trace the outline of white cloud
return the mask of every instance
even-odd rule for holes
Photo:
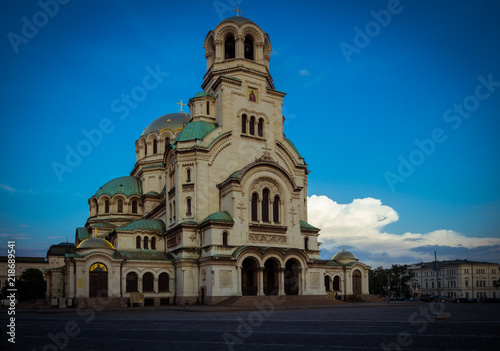
[[[350,204],[340,204],[330,199],[326,196],[311,195],[308,199],[308,222],[321,229],[319,241],[323,242],[321,249],[336,251],[343,245],[348,245],[354,254],[363,253],[367,257],[374,257],[365,263],[376,265],[387,264],[392,259],[392,263],[399,263],[398,258],[411,261],[406,263],[418,262],[420,260],[432,260],[431,250],[421,248],[427,246],[440,246],[469,249],[485,246],[500,245],[500,238],[472,238],[451,230],[440,229],[427,233],[414,233],[408,232],[401,234],[388,233],[382,230],[386,225],[398,221],[399,217],[397,212],[389,206],[383,205],[380,200],[371,198],[355,199]],[[467,257],[453,257],[451,252],[449,257],[442,257],[439,259],[454,259]],[[385,257],[386,262],[377,262],[376,258]]]
[[[299,76],[310,76],[310,74],[308,70],[300,70],[299,72]]]
[[[2,184],[0,184],[0,189],[2,189],[11,193],[17,192],[16,191],[16,189],[15,189],[10,186]]]

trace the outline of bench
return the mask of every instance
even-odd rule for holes
[[[141,304],[142,307],[144,307],[144,296],[142,293],[136,292],[131,292],[130,295],[129,302],[130,300],[130,305],[132,308],[134,303],[139,304]]]

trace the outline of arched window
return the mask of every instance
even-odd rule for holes
[[[147,142],[146,140],[144,145],[145,149],[145,155],[146,157],[148,153]]]
[[[158,280],[159,290],[161,292],[168,292],[169,290],[169,275],[166,273],[161,273],[159,276]]]
[[[249,132],[250,135],[255,135],[255,118],[253,115],[250,119]]]
[[[206,111],[207,115],[210,115],[210,103],[208,100],[206,103]]]
[[[251,204],[251,220],[254,221],[258,221],[258,213],[257,215],[258,209],[258,197],[257,193],[253,193],[252,195]]]
[[[309,242],[309,238],[305,237],[307,238],[304,238],[304,250],[309,250],[308,244]]]
[[[260,117],[258,124],[258,135],[259,137],[263,137],[263,128],[264,120],[261,118]]]
[[[105,213],[108,214],[110,210],[110,204],[109,200],[105,200]]]
[[[167,138],[165,138],[165,152],[170,144],[170,140],[167,136]]]
[[[333,290],[336,291],[340,291],[340,280],[339,276],[335,276],[333,282]]]
[[[132,202],[132,213],[137,214],[138,211],[137,206],[137,201],[135,200],[133,201]]]
[[[186,171],[186,180],[187,182],[191,182],[191,171],[192,170],[188,169]]]
[[[152,273],[148,272],[144,274],[142,279],[143,287],[142,291],[145,292],[149,292],[154,291],[154,277]]]
[[[279,213],[280,209],[280,199],[278,195],[277,194],[274,198],[273,205],[273,222],[276,223],[280,223]]]
[[[228,246],[228,235],[230,235],[226,232],[223,232],[222,237],[222,245],[224,246]]]
[[[144,249],[149,249],[149,239],[146,235],[146,237],[144,237]]]
[[[227,37],[225,41],[225,59],[230,59],[235,58],[235,40],[233,35],[231,35]]]
[[[141,247],[141,238],[142,237],[138,236],[136,238],[136,249],[140,249]]]
[[[253,41],[251,37],[250,36],[246,36],[245,38],[244,45],[244,55],[245,59],[255,60],[254,59],[254,50]]]
[[[247,132],[247,116],[248,115],[244,114],[242,116],[242,133],[246,134]]]
[[[176,218],[176,212],[175,201],[173,201],[173,219],[175,222]]]
[[[155,138],[153,141],[153,154],[157,154],[157,141]]]
[[[119,199],[121,200],[118,200],[117,207],[117,213],[123,213],[123,200]]]
[[[137,292],[138,290],[138,277],[136,273],[135,272],[131,272],[126,275],[126,292]]]
[[[267,188],[263,190],[262,203],[262,217],[261,217],[263,222],[269,222],[269,188],[268,190]]]
[[[156,239],[157,238],[153,237],[151,239],[151,250],[156,250]]]
[[[172,204],[169,204],[169,210],[170,218],[169,216],[171,222],[172,220]]]
[[[187,211],[186,216],[191,216],[192,212],[191,214],[191,198],[187,198],[186,201],[186,207]]]

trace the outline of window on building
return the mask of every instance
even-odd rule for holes
[[[154,277],[152,273],[148,272],[144,274],[142,280],[143,287],[142,291],[145,292],[150,292],[154,291]]]
[[[186,171],[186,180],[187,182],[191,182],[191,169],[188,168]]]
[[[228,234],[229,236],[228,232],[223,232],[222,237],[222,245],[224,246],[228,246]]]
[[[465,287],[468,287],[469,285],[469,281],[467,280],[465,280]]]
[[[138,236],[136,238],[136,249],[140,249],[141,247],[141,238],[142,237]]]
[[[246,134],[247,132],[247,116],[248,115],[244,114],[242,116],[242,133]]]
[[[258,221],[258,197],[257,193],[253,193],[252,195],[251,204],[251,220],[254,221]]]
[[[151,239],[151,250],[156,250],[156,239],[157,238],[153,237]]]
[[[245,38],[244,45],[244,57],[245,59],[254,60],[254,50],[253,41],[251,37],[250,36],[246,36]]]
[[[126,292],[137,292],[138,290],[138,277],[136,273],[135,272],[131,272],[126,275]]]
[[[175,222],[176,218],[176,214],[175,199],[173,202],[173,219]]]
[[[186,216],[190,216],[192,215],[191,208],[191,198],[187,198],[186,201],[186,207],[187,211]]]
[[[161,273],[159,276],[158,281],[158,285],[160,293],[161,292],[168,292],[169,290],[169,275],[166,273]]]
[[[309,242],[309,238],[305,237],[307,238],[304,238],[304,250],[309,250],[308,244]]]
[[[210,103],[208,100],[206,103],[206,111],[207,115],[210,115]]]
[[[149,249],[149,239],[146,235],[146,237],[144,237],[144,249]]]
[[[260,118],[258,124],[258,135],[259,137],[263,137],[263,133],[264,121],[262,118]]]
[[[157,152],[157,141],[155,138],[153,141],[153,154],[157,154],[158,150]]]
[[[110,210],[110,204],[109,200],[105,200],[105,213],[108,214],[109,214]]]
[[[170,144],[170,140],[169,138],[165,138],[165,152]]]
[[[145,156],[149,155],[148,154],[148,151],[147,142],[146,140],[144,144],[145,152]]]
[[[117,207],[117,213],[123,213],[123,200],[119,199],[121,200],[118,200]]]
[[[137,202],[138,201],[134,200],[132,202],[132,213],[136,214],[138,213]]]
[[[249,134],[251,135],[255,135],[255,117],[253,116],[252,115],[250,119],[249,130]]]
[[[273,205],[273,222],[276,223],[280,223],[279,213],[280,209],[280,199],[278,195],[277,194],[274,198]]]
[[[269,222],[269,188],[268,190],[267,188],[263,190],[262,207],[262,221],[265,222]]]
[[[230,59],[235,58],[235,40],[233,35],[230,35],[226,38],[225,43],[225,59]]]

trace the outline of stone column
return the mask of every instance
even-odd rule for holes
[[[242,296],[242,277],[241,272],[242,268],[241,266],[237,266],[237,294],[240,296]]]
[[[240,58],[240,59],[244,58],[244,36],[240,34],[238,34],[235,38],[235,58]]]
[[[214,41],[215,47],[215,54],[214,63],[217,63],[222,61],[223,41],[221,40],[216,40]]]
[[[285,283],[285,273],[286,267],[285,269],[284,267],[279,269],[279,295],[285,295],[285,289],[284,291]]]
[[[299,282],[299,295],[304,295],[304,294],[306,291],[306,278],[305,276],[306,270],[307,269],[299,268],[298,273],[300,277]]]
[[[259,63],[264,63],[264,43],[262,42],[258,42],[254,44],[256,49],[254,53],[254,59]]]
[[[262,296],[264,295],[263,282],[264,284],[263,273],[264,269],[263,267],[259,267],[258,270],[258,279],[257,277],[258,283],[258,290],[257,294],[258,296]]]

